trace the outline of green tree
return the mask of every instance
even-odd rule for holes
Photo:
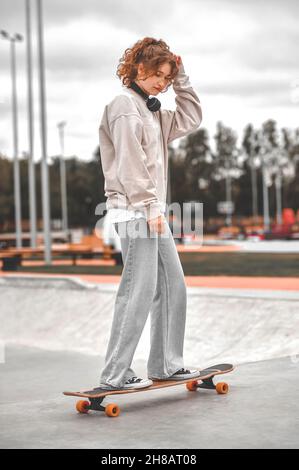
[[[232,181],[239,178],[243,173],[242,167],[244,162],[240,158],[240,152],[237,146],[237,134],[230,128],[225,126],[219,121],[216,126],[216,133],[214,137],[216,142],[216,147],[215,156],[217,160],[217,167],[214,173],[214,178],[219,181],[224,180],[225,182],[225,201],[230,202],[234,201],[239,192],[238,185],[232,185]],[[228,212],[226,216],[226,224],[231,226],[231,216]]]

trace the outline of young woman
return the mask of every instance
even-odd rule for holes
[[[186,313],[186,287],[183,271],[172,234],[165,216],[168,159],[167,148],[168,143],[197,129],[202,121],[202,112],[199,98],[193,89],[185,72],[181,57],[172,53],[165,41],[146,37],[125,51],[118,66],[117,75],[122,81],[123,90],[105,107],[99,130],[101,159],[105,180],[106,207],[116,230],[120,237],[124,267],[116,298],[113,322],[104,366],[100,380],[100,388],[120,388],[125,389],[149,387],[153,380],[179,380],[196,377],[199,371],[184,369],[183,353]],[[148,379],[139,378],[131,367],[132,360],[147,318],[151,310],[151,346],[147,367]],[[176,111],[160,109],[160,103],[156,96],[161,92],[165,92],[172,85],[175,92]]]

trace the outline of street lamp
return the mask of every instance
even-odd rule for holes
[[[40,127],[41,143],[42,159],[41,163],[42,177],[42,203],[43,221],[44,243],[45,256],[44,257],[46,265],[51,265],[52,260],[51,243],[50,205],[49,180],[47,157],[47,130],[46,107],[45,82],[44,46],[43,37],[43,22],[42,1],[38,0],[36,2],[38,30],[38,53],[39,87],[40,109]]]
[[[31,248],[36,248],[37,244],[36,201],[35,169],[34,162],[34,141],[33,96],[32,64],[32,52],[31,29],[31,4],[30,0],[26,0],[26,20],[27,66],[28,101],[28,132],[29,154],[28,162],[29,184],[29,202],[30,222],[31,244]]]
[[[266,163],[267,157],[267,143],[265,138],[260,131],[259,136],[261,147],[260,152],[261,156],[261,160],[263,191],[263,207],[264,229],[265,231],[269,231],[270,227],[269,201],[267,178],[268,174],[267,161]]]
[[[66,176],[66,172],[64,156],[64,128],[66,125],[66,121],[62,121],[57,124],[57,127],[59,132],[60,148],[60,176],[61,196],[62,218],[62,228],[65,233],[68,239],[68,224],[67,201],[67,193]]]
[[[20,175],[18,155],[18,127],[17,104],[16,74],[15,44],[16,42],[20,42],[24,39],[20,34],[16,33],[12,36],[7,32],[1,29],[0,33],[3,39],[10,41],[11,70],[12,86],[12,108],[13,140],[14,168],[14,191],[15,213],[16,241],[16,248],[22,248],[21,229],[21,209],[20,186]]]

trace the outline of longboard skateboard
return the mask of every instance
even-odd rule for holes
[[[90,401],[84,400],[79,400],[76,404],[76,408],[79,413],[88,413],[89,410],[104,411],[107,416],[112,417],[116,417],[120,414],[120,409],[117,404],[112,403],[102,406],[102,402],[106,396],[122,394],[128,394],[146,392],[153,390],[185,384],[188,391],[195,391],[199,388],[215,390],[219,394],[225,394],[228,392],[229,388],[228,384],[224,382],[214,384],[213,379],[215,375],[223,374],[231,372],[234,368],[232,364],[218,364],[202,370],[199,373],[197,377],[185,380],[154,380],[152,385],[146,388],[126,390],[122,389],[116,390],[106,390],[98,387],[91,390],[75,392],[69,391],[63,392],[63,395],[87,398]]]

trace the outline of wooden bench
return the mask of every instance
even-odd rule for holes
[[[118,265],[122,263],[121,253],[117,252],[109,245],[104,245],[103,248],[93,248],[92,246],[80,244],[67,244],[63,245],[52,245],[51,252],[55,257],[60,255],[71,258],[73,265],[76,265],[77,259],[83,257],[93,259],[96,257],[101,257],[106,260],[114,259]],[[0,251],[0,258],[2,261],[2,271],[8,271],[17,270],[18,266],[21,266],[23,258],[24,259],[32,258],[32,256],[43,256],[44,252],[44,247],[42,246],[38,248],[10,248]]]

